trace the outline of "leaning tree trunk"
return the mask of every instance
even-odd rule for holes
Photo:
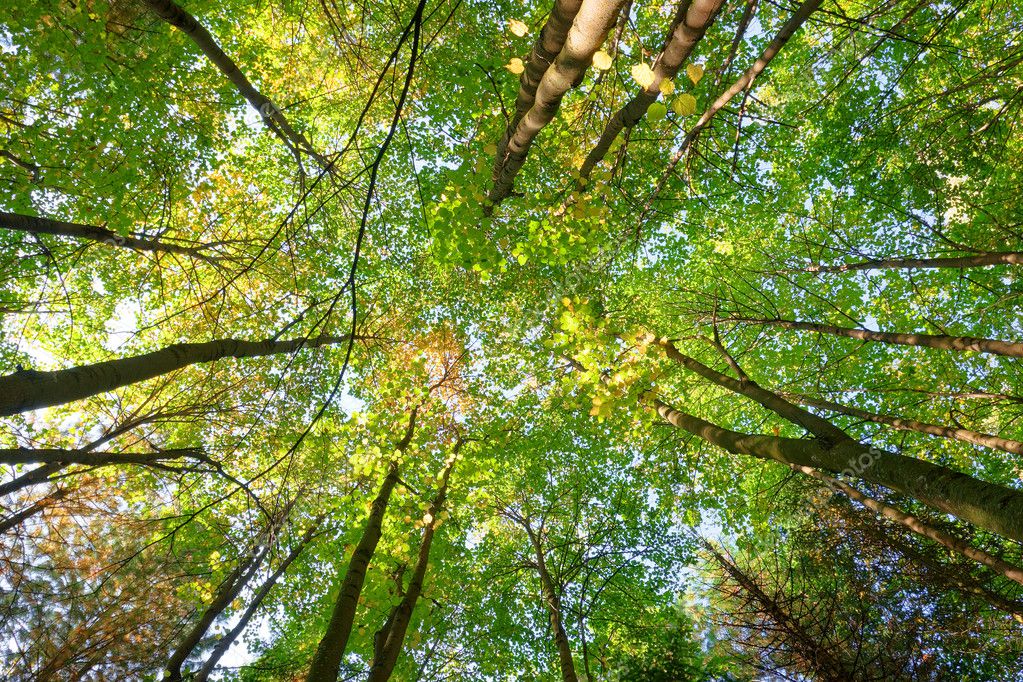
[[[734,318],[729,321],[778,327],[785,329],[814,332],[865,341],[887,344],[929,348],[953,351],[968,351],[1015,357],[1023,357],[1023,343],[976,337],[926,334],[922,333],[901,333],[874,331],[827,324],[783,319],[761,318]]]
[[[322,516],[315,519],[305,534],[269,578],[263,582],[254,594],[252,599],[233,628],[221,638],[201,668],[192,678],[190,682],[207,682],[208,678],[223,656],[252,619],[266,597],[278,581],[314,537],[323,519]]]
[[[265,124],[294,153],[303,152],[309,154],[326,169],[334,168],[312,146],[304,136],[293,127],[280,108],[254,86],[233,60],[224,51],[210,32],[191,14],[171,0],[144,0],[153,12],[164,21],[178,29],[193,42],[261,116]]]
[[[184,246],[155,240],[122,235],[104,227],[74,223],[51,219],[6,212],[0,212],[0,229],[27,232],[35,234],[47,234],[63,236],[113,246],[154,253],[164,253],[195,258],[216,265],[216,259],[203,253],[204,246]]]
[[[428,520],[424,529],[416,564],[408,587],[400,602],[391,613],[379,637],[380,645],[375,652],[367,682],[384,682],[390,679],[402,648],[409,623],[418,600],[422,592],[432,544],[438,522],[437,516],[442,509],[446,498],[449,477],[462,443],[458,441],[443,473],[439,490],[427,511]]]
[[[995,484],[982,481],[939,465],[870,447],[850,439],[830,446],[822,444],[816,440],[754,435],[731,431],[672,407],[660,400],[654,398],[653,403],[659,415],[667,422],[726,450],[788,465],[805,466],[854,477],[877,484],[992,532],[1019,541],[1023,541],[1023,492]]]
[[[809,467],[792,465],[792,469],[823,482],[830,489],[841,493],[876,513],[903,526],[919,536],[927,538],[960,555],[984,565],[1008,579],[1023,585],[1023,569],[979,549],[973,547],[963,540],[930,525],[917,517],[906,513],[899,509],[870,497],[841,481]]]
[[[796,402],[813,407],[854,417],[875,423],[882,424],[897,430],[910,431],[973,444],[1014,454],[1023,455],[1023,442],[1018,441],[959,427],[949,427],[886,414],[875,413],[855,407],[841,404],[830,401],[802,396],[789,396]]]
[[[579,172],[581,178],[588,179],[594,168],[605,156],[623,129],[630,129],[637,125],[649,108],[659,98],[661,83],[674,79],[680,68],[711,25],[724,0],[682,0],[664,47],[654,63],[652,81],[611,117],[606,124],[597,143],[584,160]]]
[[[702,544],[716,562],[749,597],[757,606],[761,613],[776,625],[791,648],[815,674],[815,678],[827,682],[846,682],[852,678],[841,660],[833,650],[807,631],[800,619],[794,616],[776,599],[767,593],[756,580],[736,564],[721,554],[707,541],[703,539]]]
[[[222,339],[199,343],[183,343],[171,345],[159,350],[135,356],[53,371],[20,370],[12,374],[0,376],[0,416],[8,416],[30,410],[68,403],[169,373],[193,364],[209,363],[226,357],[241,358],[257,357],[294,352],[303,349],[347,342],[354,337],[321,335],[317,337],[282,340],[268,339],[256,342],[234,339]]]
[[[270,524],[258,537],[255,551],[246,553],[231,572],[221,583],[213,598],[198,620],[177,643],[164,668],[164,675],[162,679],[166,682],[179,682],[183,681],[182,667],[205,636],[213,622],[219,617],[237,597],[258,571],[272,544],[271,531],[276,524]]]
[[[306,682],[336,682],[346,647],[353,627],[356,610],[368,567],[382,534],[382,524],[392,491],[399,479],[399,462],[393,460],[374,501],[361,538],[351,558],[340,588],[330,621],[314,655]],[[418,407],[414,407],[411,413],[406,433],[396,448],[401,454],[408,448],[414,433]]]

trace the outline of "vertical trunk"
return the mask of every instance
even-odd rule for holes
[[[354,619],[367,570],[381,535],[383,521],[390,496],[399,479],[399,466],[397,461],[393,461],[373,503],[361,538],[348,565],[327,629],[315,652],[307,678],[307,682],[336,682],[340,667],[354,623]],[[404,452],[410,444],[414,432],[418,407],[412,409],[405,435],[396,448],[400,452]]]
[[[932,540],[954,552],[988,567],[1008,579],[1023,585],[1023,570],[982,550],[973,547],[963,540],[929,525],[918,518],[868,496],[837,479],[826,475],[810,467],[791,465],[792,469],[821,481],[831,489],[840,492],[874,512],[899,524],[922,537]]]
[[[577,682],[578,678],[576,672],[569,642],[563,621],[560,598],[558,591],[547,569],[544,552],[540,540],[526,518],[523,524],[527,532],[533,549],[543,597],[549,612],[550,623],[558,653],[561,673],[563,682]]]
[[[194,364],[208,363],[225,357],[241,358],[256,357],[295,352],[301,349],[348,342],[351,336],[320,336],[279,341],[272,339],[254,342],[235,339],[220,339],[207,342],[174,344],[159,350],[135,356],[53,371],[20,370],[12,374],[0,376],[0,416],[8,416],[30,410],[68,403],[172,372]]]
[[[445,501],[449,477],[461,445],[459,440],[443,473],[440,487],[427,512],[429,520],[424,529],[416,564],[408,587],[401,601],[392,611],[387,623],[381,633],[380,646],[375,653],[367,682],[384,682],[390,679],[402,648],[409,623],[419,597],[422,592],[432,544],[438,522],[436,517],[442,509]]]
[[[220,660],[248,624],[266,597],[281,577],[298,557],[315,535],[323,518],[322,516],[314,520],[310,527],[296,545],[269,578],[261,584],[235,626],[221,638],[201,668],[192,679],[192,682],[207,682],[209,676],[216,667]]]
[[[520,87],[517,95],[515,112],[498,143],[495,157],[494,176],[495,181],[499,177],[509,139],[514,133],[520,121],[534,104],[537,89],[543,76],[562,50],[573,21],[581,5],[583,0],[555,0],[554,6],[533,47],[520,80]]]
[[[935,464],[869,447],[849,439],[829,447],[813,440],[753,435],[731,431],[674,408],[659,400],[653,400],[657,411],[664,420],[673,425],[733,453],[744,454],[789,465],[806,466],[860,478],[913,498],[924,504],[990,531],[1018,541],[1023,541],[1023,492],[983,481]]]

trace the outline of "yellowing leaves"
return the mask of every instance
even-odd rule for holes
[[[605,50],[599,50],[594,54],[592,63],[596,69],[603,71],[610,69],[612,65],[612,58]]]
[[[675,91],[675,86],[674,81],[667,79],[661,81],[659,85],[659,89],[661,93],[666,97],[672,95]]]
[[[515,19],[509,19],[509,29],[512,34],[518,37],[524,37],[528,32],[528,26],[522,21]]]
[[[705,70],[703,66],[699,64],[689,64],[686,68],[686,73],[695,86],[697,85],[702,78]]]
[[[667,111],[667,107],[661,102],[654,102],[649,107],[647,115],[649,119],[655,121],[663,119],[666,115]]]
[[[511,59],[509,63],[504,67],[513,74],[518,75],[522,73],[525,69],[524,63],[521,58],[516,57]]]
[[[634,80],[643,88],[649,88],[653,83],[655,76],[653,70],[645,63],[633,65],[631,70],[631,74]]]
[[[696,112],[697,102],[694,96],[687,93],[683,93],[676,97],[672,104],[672,108],[675,113],[681,116],[686,116],[694,114]]]

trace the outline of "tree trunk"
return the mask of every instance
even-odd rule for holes
[[[653,203],[677,165],[695,140],[722,108],[737,95],[751,86],[755,78],[758,77],[807,19],[822,4],[823,0],[806,0],[790,18],[749,69],[734,82],[730,88],[720,95],[689,130],[659,179],[652,194],[646,201],[641,219],[645,218]]]
[[[693,372],[721,387],[751,399],[787,420],[802,427],[822,440],[834,443],[851,439],[846,433],[826,420],[789,402],[777,394],[763,388],[751,380],[743,372],[743,378],[735,379],[715,370],[687,355],[681,353],[671,341],[664,339],[657,342],[665,351],[668,357]]]
[[[38,500],[28,507],[5,518],[0,521],[0,535],[20,525],[33,516],[39,513],[64,497],[71,491],[67,488],[63,488],[55,491],[49,495]]]
[[[436,517],[442,509],[445,501],[449,478],[461,445],[459,440],[443,473],[440,487],[436,496],[427,510],[429,520],[424,529],[416,564],[408,587],[402,599],[392,612],[382,632],[381,646],[374,656],[368,678],[368,682],[384,682],[390,678],[402,649],[406,632],[419,597],[422,592],[432,544],[438,522]]]
[[[815,678],[827,682],[847,682],[852,679],[842,662],[827,646],[822,646],[818,639],[806,631],[799,619],[793,617],[777,600],[773,598],[750,576],[737,565],[722,555],[705,539],[702,544],[721,567],[758,606],[762,613],[780,628],[793,652],[814,672]]]
[[[151,464],[164,460],[187,458],[205,460],[206,456],[201,448],[179,448],[150,453],[130,453],[96,452],[55,448],[37,449],[15,448],[17,449],[0,449],[0,463],[9,464],[39,463],[64,465],[77,464],[93,466],[104,466],[118,464]]]
[[[963,540],[929,525],[918,518],[868,496],[837,479],[826,475],[810,467],[790,465],[792,469],[821,481],[831,489],[840,492],[869,509],[907,528],[913,532],[936,542],[952,551],[988,567],[1008,579],[1023,585],[1023,570],[984,551],[973,547]]]
[[[806,466],[854,477],[877,484],[992,532],[1019,541],[1023,541],[1023,492],[995,484],[988,483],[935,464],[869,447],[852,440],[846,440],[829,447],[813,440],[754,435],[731,431],[679,410],[655,398],[654,405],[659,415],[667,422],[726,450],[788,465]]]
[[[956,269],[1002,265],[1014,265],[1023,264],[1023,252],[988,252],[977,255],[956,257],[876,259],[833,266],[811,265],[804,269],[808,272],[819,273],[835,273],[865,270],[898,269],[942,269],[947,268]]]
[[[520,87],[517,95],[515,112],[497,146],[494,169],[494,181],[498,179],[503,164],[508,142],[521,120],[533,105],[539,84],[543,76],[562,50],[573,21],[581,6],[583,0],[555,0],[554,6],[537,39],[527,60],[520,81]]]
[[[866,410],[829,401],[801,396],[791,396],[795,401],[802,404],[855,417],[875,423],[886,425],[896,430],[911,431],[974,444],[1023,456],[1023,442],[962,428],[937,425],[895,416],[870,412]]]
[[[569,642],[562,618],[560,598],[556,587],[547,569],[544,552],[539,539],[526,518],[523,523],[533,547],[537,570],[540,580],[542,593],[549,612],[550,623],[558,653],[561,673],[563,682],[577,682],[577,676]]]
[[[248,624],[271,590],[314,537],[323,519],[322,516],[315,519],[305,534],[269,578],[261,584],[234,627],[221,638],[201,668],[192,678],[192,682],[207,682],[210,674],[216,667],[220,660]]]
[[[24,473],[10,481],[0,484],[0,495],[9,495],[23,488],[43,483],[47,481],[51,475],[66,467],[63,463],[57,462],[55,463],[48,463]]]
[[[228,80],[254,109],[258,112],[269,129],[283,141],[288,148],[294,152],[304,152],[316,159],[325,169],[334,167],[315,151],[303,135],[294,129],[283,113],[271,100],[256,89],[234,61],[226,54],[209,31],[199,23],[195,17],[171,0],[144,0],[156,15],[169,24],[177,28],[190,38],[193,42]]]
[[[651,83],[643,89],[609,119],[597,143],[587,156],[579,171],[580,176],[584,179],[589,177],[594,167],[604,158],[614,141],[624,128],[632,128],[639,122],[659,96],[661,83],[675,78],[682,64],[686,60],[712,23],[724,0],[683,0],[662,51],[655,62],[653,69],[654,77]]]
[[[241,557],[236,566],[220,584],[210,603],[204,611],[199,620],[177,643],[165,666],[164,682],[179,682],[183,679],[181,667],[203,639],[212,624],[228,607],[257,573],[273,543],[272,536],[279,523],[273,522],[257,535],[254,548]],[[296,500],[292,500],[278,517],[282,523],[287,516]]]
[[[1014,357],[1023,357],[1023,343],[982,338],[918,333],[893,333],[843,327],[827,324],[778,319],[757,319],[735,318],[731,321],[780,327],[785,329],[806,331],[886,344],[933,348],[943,350],[979,352]]]
[[[35,234],[47,234],[63,236],[146,252],[175,254],[203,260],[215,265],[217,260],[201,252],[203,247],[190,247],[167,243],[156,240],[121,235],[104,227],[67,222],[45,218],[5,212],[0,212],[0,229],[27,232]]]
[[[145,354],[53,371],[20,370],[12,374],[0,376],[0,416],[8,416],[30,410],[68,403],[172,372],[193,364],[208,363],[226,357],[242,358],[257,357],[294,352],[303,349],[348,342],[351,336],[319,336],[280,341],[269,339],[257,342],[234,339],[223,339],[200,343],[179,343]]]
[[[582,79],[595,53],[607,37],[625,0],[583,0],[566,39],[564,47],[553,64],[543,76],[537,89],[534,104],[519,122],[515,132],[510,136],[503,158],[497,158],[494,185],[488,197],[492,205],[497,205],[510,194],[516,176],[524,163],[530,147],[540,131],[554,119],[564,95]]]
[[[399,466],[396,459],[391,464],[374,501],[361,538],[349,562],[327,629],[316,650],[307,678],[307,682],[336,682],[346,647],[353,627],[356,610],[368,567],[381,536],[383,521],[390,496],[399,478]],[[414,432],[418,406],[411,411],[406,433],[395,449],[402,453],[408,448]]]

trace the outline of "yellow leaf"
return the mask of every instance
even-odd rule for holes
[[[677,115],[684,116],[695,114],[697,103],[695,97],[687,93],[684,93],[675,98],[672,104],[672,108]]]
[[[496,154],[497,150],[496,144],[492,143],[484,147],[484,153],[490,155]]]
[[[521,74],[525,69],[523,61],[519,58],[516,57],[511,59],[509,63],[504,67],[515,75]]]
[[[509,19],[509,26],[510,30],[515,36],[522,37],[528,33],[528,26],[524,23],[516,19]]]
[[[612,65],[612,58],[605,50],[599,50],[594,55],[593,60],[593,64],[596,69],[603,71],[610,69]]]
[[[687,74],[694,84],[697,85],[704,75],[704,66],[697,64],[688,64],[686,70]]]
[[[659,88],[660,92],[665,96],[669,96],[673,94],[675,90],[675,83],[671,80],[665,79],[660,83]]]
[[[653,83],[655,75],[650,67],[644,63],[633,65],[631,71],[631,75],[642,88],[647,88]]]
[[[654,102],[649,106],[647,117],[653,121],[659,120],[664,118],[667,112],[667,109],[663,103],[659,102]]]

